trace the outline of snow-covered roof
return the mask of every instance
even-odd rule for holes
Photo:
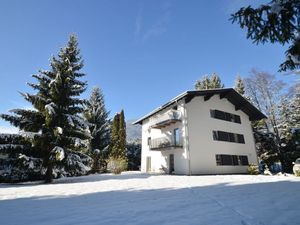
[[[142,124],[143,121],[148,118],[164,109],[182,99],[184,99],[187,104],[193,98],[197,96],[203,96],[209,99],[212,96],[219,93],[221,98],[225,98],[234,105],[236,110],[241,110],[248,115],[251,121],[258,120],[262,119],[267,117],[253,105],[241,95],[232,88],[220,88],[222,89],[218,89],[198,90],[186,91],[175,97],[165,104],[157,108],[136,121],[132,124]]]

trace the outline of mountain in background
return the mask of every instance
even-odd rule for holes
[[[142,126],[138,124],[139,125],[132,125],[133,122],[137,120],[131,119],[133,120],[127,120],[126,123],[126,129],[127,137],[127,141],[139,139],[143,138],[142,137]]]

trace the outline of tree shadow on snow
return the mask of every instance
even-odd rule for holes
[[[99,174],[92,174],[85,176],[71,177],[67,177],[56,179],[54,179],[52,183],[48,184],[45,184],[43,180],[41,181],[26,182],[16,183],[0,183],[0,189],[3,188],[7,188],[12,187],[10,188],[22,187],[26,186],[27,187],[41,185],[65,184],[70,183],[83,183],[96,182],[108,180],[116,180],[137,179],[143,179],[147,178],[151,176],[158,176],[162,174],[150,174],[138,172],[124,172],[124,173],[116,175],[107,173]]]
[[[282,224],[295,225],[299,223],[300,182],[282,181],[274,182],[246,184],[239,185],[228,183],[206,186],[199,186],[179,188],[168,188],[145,190],[127,190],[100,192],[86,194],[65,196],[45,196],[22,198],[0,201],[0,208],[1,224],[15,224],[13,225],[24,224],[38,225],[55,224],[75,225],[108,224],[149,224],[191,225],[195,224],[230,225],[277,225]],[[135,175],[128,175],[127,179],[135,178]],[[114,179],[119,179],[116,175]]]

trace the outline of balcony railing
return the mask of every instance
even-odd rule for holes
[[[175,140],[174,138],[167,138],[163,137],[165,138],[160,138],[152,139],[149,144],[150,144],[150,150],[160,150],[170,148],[182,148],[183,146],[181,137],[179,140]]]
[[[160,129],[175,123],[179,121],[181,121],[181,112],[176,110],[169,110],[169,111],[162,115],[156,116],[157,117],[152,117],[151,122],[153,125],[150,127],[153,128]]]

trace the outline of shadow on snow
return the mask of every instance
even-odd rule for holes
[[[208,186],[185,187],[176,189],[170,188],[146,190],[127,190],[100,192],[79,195],[63,196],[49,196],[22,198],[0,201],[0,208],[1,224],[29,224],[33,225],[56,224],[76,225],[81,224],[87,225],[92,224],[151,224],[190,225],[194,224],[233,225],[237,224],[246,225],[250,224],[261,225],[286,224],[291,225],[299,223],[300,182],[280,181],[276,182],[234,185],[226,183]],[[150,175],[132,174],[118,176],[98,176],[92,175],[88,182],[111,179],[127,179],[146,178]]]

